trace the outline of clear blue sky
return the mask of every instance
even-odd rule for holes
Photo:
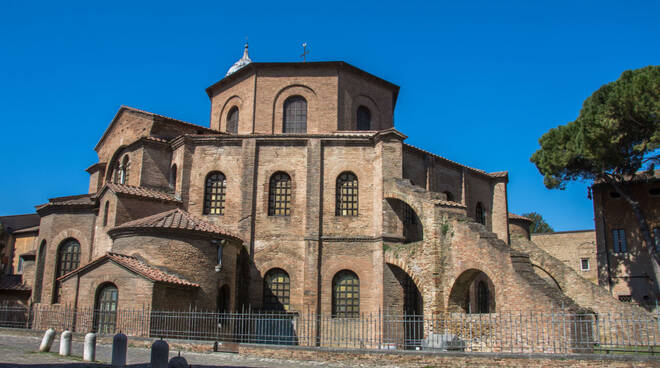
[[[254,61],[298,61],[303,40],[310,44],[309,61],[342,60],[401,86],[395,117],[395,127],[410,137],[407,142],[464,164],[488,171],[509,170],[509,210],[516,213],[539,211],[557,231],[593,228],[593,210],[584,183],[573,184],[565,191],[548,191],[529,157],[538,147],[538,138],[549,129],[575,119],[584,99],[603,84],[617,79],[622,71],[660,63],[660,1],[589,1],[551,2],[549,7],[533,1],[509,2],[386,2],[295,2],[200,1],[174,2],[44,2],[3,0],[0,4],[0,105],[1,139],[0,215],[31,212],[50,197],[86,193],[89,175],[83,170],[97,161],[94,146],[121,104],[208,126],[209,102],[204,89],[218,80],[241,55],[245,37],[249,35],[250,55]]]

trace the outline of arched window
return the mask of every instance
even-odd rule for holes
[[[177,167],[175,163],[174,165],[172,165],[170,172],[169,185],[170,189],[171,189],[175,191],[176,189],[177,169]]]
[[[121,184],[126,184],[128,183],[130,163],[129,156],[125,155],[120,163],[116,172],[115,182]]]
[[[37,275],[35,282],[35,286],[33,290],[33,300],[36,304],[41,302],[41,295],[44,269],[46,257],[46,240],[42,240],[39,250],[36,267],[37,267],[36,271]]]
[[[283,127],[283,133],[306,133],[307,119],[307,101],[301,96],[291,96],[284,102]]]
[[[290,307],[290,279],[287,272],[278,268],[274,268],[267,272],[264,278],[264,309],[272,311],[276,310],[279,311],[288,311]]]
[[[488,287],[483,280],[478,282],[477,287],[477,313],[489,313],[489,306],[490,298],[489,291]]]
[[[225,207],[226,181],[226,177],[221,172],[212,172],[207,175],[205,187],[204,206],[203,213],[207,215],[223,215]]]
[[[481,203],[482,202],[478,202],[476,206],[475,217],[476,221],[481,224],[486,225],[486,221],[485,212]]]
[[[359,296],[359,280],[356,274],[348,270],[344,270],[337,273],[334,277],[332,283],[332,315],[335,317],[341,317],[354,318],[359,316],[359,305],[360,301]]]
[[[108,222],[109,203],[109,201],[106,201],[105,203],[103,215],[103,227],[106,227]]]
[[[238,131],[238,124],[239,112],[238,107],[234,106],[229,111],[227,115],[226,126],[226,132],[236,134]]]
[[[80,256],[80,245],[78,241],[74,239],[68,239],[59,246],[57,257],[57,266],[56,279],[78,268]],[[60,281],[55,281],[55,289],[53,295],[53,303],[59,303],[61,295],[60,294]]]
[[[105,283],[99,287],[95,302],[95,321],[94,326],[96,327],[96,331],[100,334],[114,334],[116,329],[116,322],[118,302],[118,291],[116,285],[109,283]]]
[[[367,107],[363,106],[359,106],[357,110],[357,130],[371,130],[371,115],[370,111]]]
[[[351,172],[343,172],[338,176],[336,186],[336,216],[358,216],[358,179],[356,175]]]
[[[289,175],[283,172],[277,172],[271,176],[269,187],[269,199],[268,216],[290,216],[290,206],[292,190],[291,179]]]

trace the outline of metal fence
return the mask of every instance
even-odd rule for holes
[[[430,315],[404,316],[384,313],[364,314],[357,318],[342,318],[312,313],[279,313],[265,312],[219,313],[198,310],[176,311],[155,311],[148,308],[107,311],[56,306],[37,306],[32,308],[0,306],[0,327],[67,330],[83,333],[94,331],[103,334],[112,334],[120,331],[130,336],[265,344],[367,349],[410,350],[444,350],[488,352],[541,353],[568,353],[631,352],[660,354],[660,323],[657,315],[645,314],[636,315],[616,314],[577,314],[558,312],[502,312],[486,314],[447,313]]]

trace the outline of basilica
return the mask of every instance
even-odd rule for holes
[[[294,313],[309,311],[324,315],[349,318],[369,313],[429,315],[442,312],[495,313],[501,310],[533,310],[603,308],[580,294],[597,286],[576,279],[562,288],[550,274],[572,274],[528,241],[529,220],[507,212],[507,171],[489,172],[469,167],[406,143],[407,136],[394,127],[393,116],[400,87],[344,62],[251,62],[246,44],[243,57],[221,79],[206,89],[211,105],[209,126],[202,126],[122,105],[94,148],[99,160],[85,170],[89,173],[89,193],[53,198],[36,208],[40,218],[34,269],[29,281],[34,305],[69,305],[107,310],[149,307],[156,311],[195,308],[224,312],[250,309]]]

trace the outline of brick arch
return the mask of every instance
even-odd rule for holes
[[[401,198],[404,196],[388,196],[386,195],[383,200],[383,221],[386,217],[385,212],[385,208],[389,208],[396,213],[395,209],[391,207],[393,205],[390,200],[398,201],[411,208],[413,211],[417,222],[407,225],[403,223],[403,219],[399,217],[399,219],[403,228],[403,234],[406,243],[424,241],[430,236],[426,231],[427,229],[424,223],[424,219],[428,218],[432,218],[432,216],[425,216],[423,212],[423,206],[415,201],[409,202]],[[397,213],[396,216],[400,216],[404,214]]]
[[[242,115],[243,117],[243,101],[239,95],[233,95],[226,100],[221,109],[218,119],[218,130],[226,131],[227,118],[227,114],[233,107],[237,107],[239,112],[238,130],[240,130],[241,120]]]
[[[410,195],[403,194],[398,192],[385,189],[384,193],[383,198],[386,199],[390,198],[399,200],[405,203],[413,209],[416,213],[419,218],[422,219],[426,218],[425,214],[423,210],[422,200],[414,198]]]
[[[408,275],[415,283],[420,291],[421,293],[423,284],[420,276],[415,272],[405,263],[401,260],[395,257],[390,253],[384,253],[384,263],[388,263],[398,267],[408,274]]]
[[[534,270],[539,276],[540,277],[553,286],[562,291],[562,287],[554,276],[544,268],[532,262],[532,266]]]
[[[345,127],[346,130],[357,130],[357,111],[360,106],[365,106],[370,110],[371,116],[371,130],[378,130],[382,129],[381,124],[381,113],[379,108],[376,102],[369,96],[363,94],[356,96],[352,103],[353,104],[349,107],[350,115],[349,123]]]
[[[290,97],[298,95],[303,97],[307,102],[307,127],[308,133],[313,125],[318,125],[319,122],[314,119],[318,118],[314,114],[315,107],[318,106],[317,95],[313,89],[303,84],[292,84],[280,89],[274,97],[272,110],[273,108],[272,133],[282,133],[283,129],[283,114],[284,102]]]
[[[460,273],[453,282],[449,294],[447,301],[447,311],[460,311],[460,309],[467,307],[466,303],[466,299],[470,294],[470,289],[476,281],[485,281],[489,291],[488,300],[488,313],[492,313],[496,311],[496,294],[497,290],[492,278],[485,272],[481,269],[475,268],[469,268]],[[471,304],[471,300],[467,300],[467,304]]]
[[[121,146],[117,148],[106,165],[105,179],[104,183],[112,182],[112,175],[114,171],[114,165],[119,162],[119,159],[122,154],[124,154],[127,147],[127,145],[121,145]],[[130,162],[130,157],[129,160]]]

